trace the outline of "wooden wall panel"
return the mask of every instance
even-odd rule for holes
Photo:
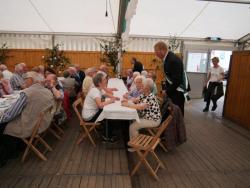
[[[155,71],[157,76],[157,82],[158,89],[160,92],[160,86],[164,76],[163,69],[163,65],[160,61],[156,62],[152,62],[156,58],[153,52],[126,52],[123,56],[122,75],[125,75],[125,70],[132,67],[130,60],[134,57],[138,59],[144,66],[147,71]],[[40,50],[34,49],[36,50],[24,49],[11,49],[9,55],[14,56],[9,59],[6,63],[10,70],[13,71],[15,65],[21,62],[26,62],[29,69],[31,69],[35,66],[43,64],[42,56],[46,55],[45,50]],[[101,54],[100,52],[86,51],[65,51],[65,56],[69,58],[72,64],[79,64],[83,70],[89,67],[99,67],[101,63],[100,58]],[[112,68],[110,68],[110,72],[112,72]]]
[[[250,129],[250,73],[250,51],[235,51],[237,52],[233,52],[231,63],[230,71],[230,75],[227,88],[227,92],[225,100],[224,108],[224,112],[223,115],[227,118],[249,129]]]
[[[143,64],[145,70],[149,71],[153,71],[155,72],[157,76],[156,83],[158,89],[158,93],[160,94],[161,88],[161,82],[163,79],[164,72],[163,71],[163,65],[160,61],[156,62],[153,62],[153,60],[157,58],[156,57],[153,52],[126,52],[123,56],[123,63],[122,67],[123,69],[123,75],[125,74],[124,71],[127,69],[132,67],[131,63],[131,59],[134,57]]]

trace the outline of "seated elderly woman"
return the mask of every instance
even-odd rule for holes
[[[119,100],[119,98],[111,95],[106,94],[103,89],[107,87],[107,80],[105,76],[101,73],[97,73],[93,78],[93,81],[94,87],[90,89],[85,99],[83,108],[82,112],[82,116],[85,121],[93,122],[97,119],[103,108],[103,107],[107,105],[115,102],[115,100]],[[104,100],[102,99],[106,97],[110,97],[109,98],[108,100]]]
[[[135,104],[130,101],[126,100],[122,100],[122,106],[123,106],[136,109],[138,111],[139,119],[140,117],[140,122],[136,122],[136,121],[131,124],[129,130],[130,139],[134,138],[134,137],[138,136],[139,132],[138,134],[139,129],[143,128],[152,127],[158,127],[161,121],[161,116],[160,107],[158,103],[158,101],[156,97],[152,92],[153,91],[154,83],[152,79],[150,78],[146,78],[143,82],[143,93],[136,102],[134,100]]]
[[[136,98],[138,97],[142,94],[143,90],[142,92],[143,86],[143,80],[146,78],[143,76],[137,76],[134,81],[135,83],[135,89],[131,90],[131,91],[123,95],[123,98],[127,99]]]
[[[133,76],[132,81],[133,79],[131,86],[127,89],[132,90],[134,90],[136,86],[135,87],[135,82],[134,82],[136,77],[141,75],[140,72],[133,72]]]

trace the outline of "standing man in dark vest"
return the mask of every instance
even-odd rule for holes
[[[140,74],[143,70],[143,66],[142,63],[137,60],[137,59],[133,57],[131,60],[131,64],[133,65],[133,72],[140,72]]]
[[[164,66],[164,70],[166,78],[166,82],[165,93],[172,101],[175,104],[181,109],[183,116],[184,114],[184,104],[185,100],[184,96],[184,92],[180,87],[181,84],[183,84],[183,63],[181,59],[172,52],[168,50],[168,46],[165,42],[159,41],[161,42],[157,42],[154,46],[155,55],[162,60],[163,60]]]

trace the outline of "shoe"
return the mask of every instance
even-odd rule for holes
[[[214,111],[216,110],[217,106],[218,105],[214,105],[211,110]]]
[[[103,137],[102,143],[109,144],[114,144],[118,142],[118,140],[112,137],[113,138],[108,138],[104,136]]]
[[[128,150],[127,148],[128,152],[135,152],[135,149],[133,148],[128,148]]]
[[[203,112],[208,112],[209,110],[208,106],[207,108],[206,106],[203,110]]]

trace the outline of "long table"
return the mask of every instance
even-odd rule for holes
[[[108,119],[125,120],[135,120],[139,122],[139,117],[137,111],[134,109],[122,106],[121,105],[122,96],[127,92],[128,92],[123,82],[123,80],[116,78],[110,78],[108,82],[108,88],[117,88],[118,90],[119,91],[114,91],[114,96],[119,97],[120,99],[120,101],[115,101],[114,103],[107,105],[104,107],[102,112],[97,119],[96,122],[101,121],[104,119]]]
[[[108,130],[108,119],[117,120],[135,120],[139,122],[140,121],[139,118],[137,111],[134,109],[129,108],[127,107],[121,106],[121,101],[125,93],[128,92],[127,89],[124,84],[123,80],[116,78],[110,78],[108,82],[108,88],[117,88],[118,90],[119,91],[114,91],[113,95],[120,98],[120,100],[113,103],[105,106],[103,109],[103,110],[97,119],[96,122],[101,121],[105,119],[106,121],[106,137],[108,137],[109,139]]]

